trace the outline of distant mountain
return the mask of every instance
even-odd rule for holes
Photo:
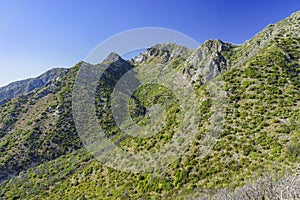
[[[286,196],[285,192],[292,187],[299,188],[300,183],[284,181],[287,177],[292,179],[295,167],[300,161],[300,11],[285,19],[267,27],[251,39],[240,45],[235,45],[218,40],[209,40],[194,50],[174,44],[158,44],[148,49],[133,59],[126,61],[115,53],[111,53],[101,64],[93,65],[81,62],[68,70],[61,69],[37,79],[35,83],[28,80],[8,86],[14,95],[0,106],[0,199],[192,199],[198,197],[205,199],[249,199],[279,199],[281,192]],[[200,117],[187,133],[195,132],[196,136],[181,156],[162,171],[139,173],[123,172],[102,164],[94,158],[83,144],[76,129],[72,109],[73,88],[81,65],[91,68],[106,68],[97,84],[95,101],[98,123],[105,132],[106,137],[117,143],[123,149],[133,152],[141,152],[158,151],[172,140],[176,131],[181,127],[183,106],[187,106],[188,117],[197,112]],[[128,111],[133,121],[142,124],[147,124],[147,108],[157,104],[164,104],[166,100],[166,123],[162,126],[153,126],[154,136],[149,138],[123,136],[113,116],[111,96],[117,83],[129,70],[133,70],[132,79],[139,81],[154,77],[161,80],[179,85],[189,81],[196,95],[196,105],[179,105],[177,98],[168,88],[154,84],[143,85],[133,94],[128,102]],[[226,100],[215,103],[214,89],[220,89],[226,96]],[[189,118],[184,121],[187,125],[195,121]],[[214,141],[208,141],[206,137],[213,137]],[[175,71],[176,77],[168,74]],[[118,161],[118,154],[112,157]],[[206,147],[210,149],[206,152],[202,151]]]
[[[38,89],[45,86],[58,79],[62,77],[66,74],[68,70],[66,69],[60,68],[56,68],[50,70],[43,74],[35,78],[32,78],[15,82],[11,83],[8,85],[0,88],[0,104],[10,99],[22,94],[28,93],[36,89]]]

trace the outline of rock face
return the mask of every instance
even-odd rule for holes
[[[0,104],[6,101],[8,101],[4,99],[10,99],[22,94],[31,92],[36,89],[38,89],[47,85],[64,76],[68,71],[68,69],[59,68],[55,68],[55,69],[50,70],[36,78],[33,78],[14,82],[6,86],[0,88]]]
[[[199,81],[203,83],[206,83],[219,75],[227,69],[227,62],[222,53],[224,52],[231,51],[235,46],[229,43],[225,43],[220,40],[208,40],[202,45],[194,51],[188,59],[188,64],[185,68],[185,72],[191,76],[192,81]]]
[[[184,62],[182,72],[185,77],[190,79],[193,81],[199,81],[203,84],[214,78],[219,75],[225,70],[227,69],[227,62],[222,53],[231,51],[238,46],[236,46],[229,43],[225,43],[220,40],[208,40],[203,44],[196,49],[189,49],[185,47],[174,44],[162,44],[156,45],[148,49],[143,53],[134,58],[132,61],[135,64],[142,65],[147,63],[158,62],[165,64],[170,64],[177,59],[181,58]]]

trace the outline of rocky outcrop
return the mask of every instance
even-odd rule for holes
[[[170,61],[179,57],[182,57],[186,59],[190,56],[193,51],[193,50],[187,48],[173,43],[167,43],[163,44],[158,44],[154,46],[149,48],[144,52],[137,56],[131,60],[134,64],[142,64],[146,62],[150,62],[154,59],[159,62],[162,63],[167,63]]]
[[[186,67],[184,69],[183,73],[191,77],[192,81],[200,81],[201,83],[205,83],[216,77],[222,73],[223,71],[227,69],[227,61],[222,54],[222,53],[226,51],[230,51],[235,46],[229,43],[225,43],[220,40],[208,40],[193,52],[188,59]]]
[[[182,72],[184,76],[192,81],[200,81],[201,83],[205,83],[222,73],[223,70],[226,70],[227,66],[227,62],[222,53],[228,51],[230,51],[237,46],[227,43],[225,43],[220,40],[208,40],[203,44],[196,49],[189,49],[185,47],[170,43],[156,45],[148,49],[144,52],[134,58],[132,61],[134,64],[141,65],[149,63],[156,63],[167,64],[171,65],[176,59],[181,58],[181,62],[184,62]]]

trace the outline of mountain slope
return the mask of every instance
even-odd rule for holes
[[[76,133],[71,112],[71,95],[66,92],[71,86],[69,81],[74,80],[78,67],[74,67],[63,77],[59,79],[49,80],[49,84],[30,93],[26,93],[11,100],[0,106],[0,133],[1,137],[0,150],[1,154],[0,175],[0,181],[15,175],[21,171],[33,166],[46,162],[63,154],[71,151],[80,147],[81,145],[79,138]]]
[[[112,116],[110,97],[117,81],[129,70],[134,69],[136,80],[141,80],[172,69],[192,84],[198,99],[200,119],[198,126],[194,127],[197,132],[196,137],[184,154],[162,171],[158,170],[151,173],[133,173],[119,171],[101,164],[84,148],[76,131],[72,115],[71,105],[73,85],[81,63],[72,68],[61,80],[57,80],[33,93],[26,94],[9,101],[0,107],[0,148],[1,170],[0,197],[4,199],[14,198],[29,199],[183,199],[205,193],[220,188],[232,189],[245,185],[266,172],[282,176],[291,168],[295,168],[300,159],[300,125],[300,13],[298,12],[286,19],[265,29],[252,39],[239,46],[223,42],[219,40],[206,42],[194,50],[172,44],[160,44],[150,48],[133,60],[126,61],[112,52],[104,62],[108,67],[97,88],[96,104],[99,123],[106,131],[107,137],[114,139],[121,135]],[[158,134],[150,138],[137,138],[127,137],[118,144],[129,150],[145,152],[158,149],[169,142],[180,123],[179,119],[181,112],[175,100],[167,110],[168,121],[164,129],[160,129]],[[163,104],[165,99],[176,98],[165,88],[154,85],[139,88],[129,101],[129,105],[131,117],[138,122],[143,122],[146,108],[155,104]],[[224,112],[221,132],[211,132],[217,135],[214,145],[206,144],[205,136],[215,125],[213,119],[218,109]],[[221,84],[227,98],[223,105],[215,104],[211,89]],[[211,149],[204,153],[200,150],[207,145],[211,145]],[[168,81],[173,77],[162,76]]]
[[[62,77],[66,74],[68,70],[66,69],[61,68],[57,68],[48,71],[45,73],[35,78],[28,79],[20,81],[14,82],[6,86],[0,88],[0,104],[2,104],[9,100],[6,99],[10,99],[22,94],[28,93],[36,89],[38,89],[45,86],[58,79]]]

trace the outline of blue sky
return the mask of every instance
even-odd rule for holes
[[[300,0],[294,0],[180,0],[53,0],[0,0],[0,87],[13,81],[36,76],[51,68],[60,66],[71,67],[79,61],[84,59],[91,50],[102,41],[115,34],[130,29],[142,27],[160,27],[172,29],[186,34],[201,43],[208,39],[218,39],[235,43],[241,43],[252,37],[267,25],[278,21],[288,16],[292,13],[300,9]]]

